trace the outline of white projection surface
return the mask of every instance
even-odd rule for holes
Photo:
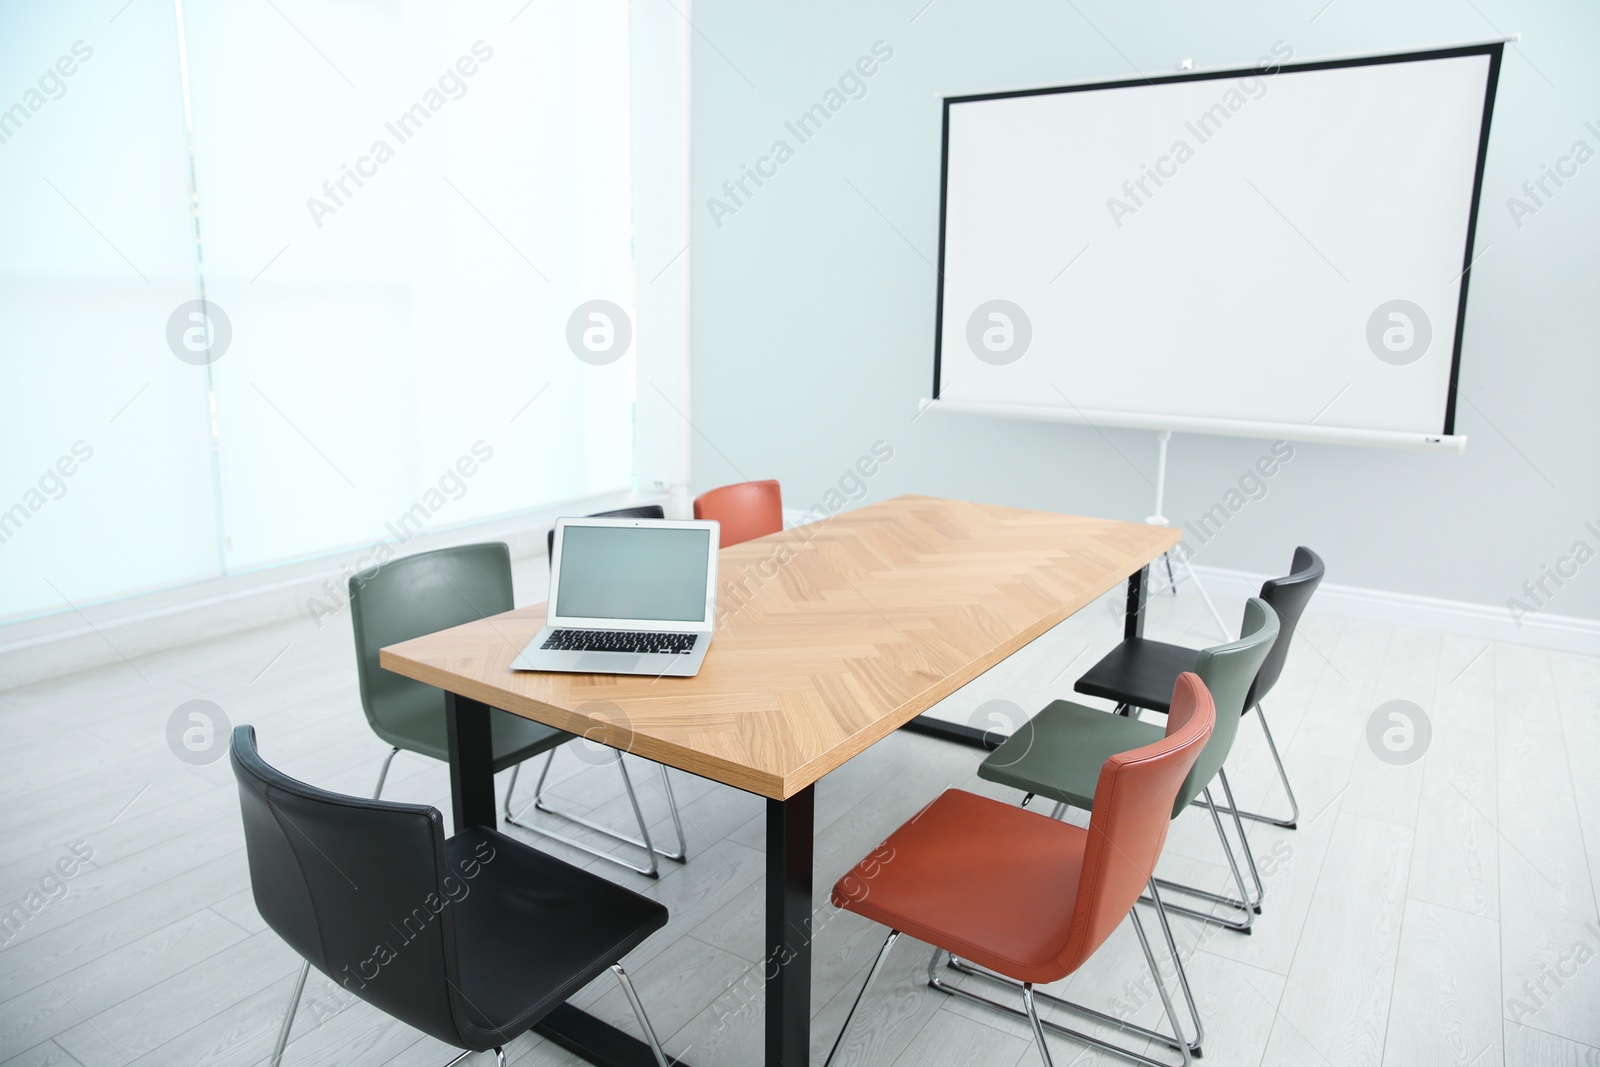
[[[947,99],[935,407],[1116,426],[1457,449],[1452,402],[1481,163],[1502,44],[1394,56],[1038,91]]]

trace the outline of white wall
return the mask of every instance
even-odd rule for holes
[[[689,103],[690,25],[678,12],[689,12],[687,0],[677,9],[661,3],[633,3],[630,8],[631,38],[634,259],[637,342],[635,489],[645,494],[675,491],[677,510],[686,518],[686,488],[689,478],[690,399],[687,348],[691,262],[689,199]]]
[[[1184,57],[1206,66],[1248,64],[1285,40],[1298,58],[1439,46],[1521,31],[1522,42],[1507,49],[1490,146],[1462,361],[1459,430],[1472,438],[1462,457],[1297,443],[1270,476],[1231,496],[1271,442],[1181,435],[1174,438],[1167,514],[1181,525],[1217,506],[1240,505],[1207,541],[1189,540],[1197,564],[1255,572],[1281,571],[1298,542],[1324,554],[1331,582],[1498,606],[1525,591],[1580,540],[1600,553],[1600,436],[1593,411],[1599,396],[1600,159],[1589,160],[1517,219],[1506,202],[1581,141],[1600,154],[1600,72],[1591,55],[1600,34],[1600,8],[1573,0],[1521,4],[1347,0],[1215,5],[942,0],[867,5],[831,0],[799,8],[721,0],[700,0],[694,11],[693,301],[694,483],[696,490],[744,477],[781,478],[788,506],[804,509],[838,487],[851,464],[881,438],[895,454],[867,484],[868,500],[913,491],[1136,520],[1151,507],[1155,449],[1152,433],[917,415],[916,400],[929,392],[934,318],[941,95],[1173,70]],[[788,127],[880,41],[894,54],[803,143]],[[1600,560],[1579,565],[1561,588],[1546,579],[1545,613],[1600,619]],[[722,185],[771,155],[781,139],[792,153],[761,167],[772,175],[733,202]]]

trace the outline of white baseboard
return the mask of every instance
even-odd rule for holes
[[[324,586],[331,580],[333,589],[344,589],[347,564],[353,566],[366,549],[357,548],[318,559],[199,583],[0,626],[0,690],[9,689],[299,618],[310,621],[315,617],[308,605],[313,597],[331,604]],[[546,534],[556,518],[639,503],[668,503],[665,495],[606,494],[511,517],[416,536],[397,551],[397,555],[486,540],[506,541],[514,560],[546,554]]]
[[[1314,596],[1311,610],[1342,617],[1390,623],[1477,638],[1600,656],[1600,620],[1538,612],[1515,621],[1507,608],[1323,582]],[[1261,584],[1272,576],[1202,565],[1192,568],[1211,594],[1239,599],[1258,594]]]

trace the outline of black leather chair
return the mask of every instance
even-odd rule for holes
[[[595,513],[586,517],[593,518],[632,518],[661,520],[665,518],[664,509],[658,505],[648,505],[644,506],[634,506]],[[553,559],[554,528],[547,533],[547,560]]]
[[[1197,650],[1142,638],[1124,640],[1077,681],[1076,692],[1113,700],[1121,711],[1136,707],[1166,713],[1178,674],[1195,669]],[[1236,813],[1241,817],[1292,829],[1297,825],[1299,808],[1261,703],[1280,676],[1300,616],[1324,576],[1324,563],[1316,553],[1303,545],[1295,550],[1290,575],[1265,581],[1259,594],[1278,614],[1280,625],[1278,637],[1263,663],[1245,701],[1243,714],[1255,709],[1292,812],[1287,819],[1243,811]]]
[[[231,762],[239,787],[247,856],[254,897],[261,917],[305,959],[270,1062],[278,1067],[310,965],[392,1017],[464,1051],[451,1065],[475,1052],[494,1050],[504,1067],[504,1047],[608,968],[617,975],[659,1067],[668,1063],[620,960],[668,921],[668,910],[660,904],[488,828],[476,828],[445,838],[441,813],[431,806],[362,799],[327,792],[283,775],[259,757],[253,727],[241,724],[232,733]]]

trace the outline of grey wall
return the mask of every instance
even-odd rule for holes
[[[695,490],[746,477],[781,478],[789,507],[811,506],[880,438],[895,454],[868,482],[869,500],[915,491],[1124,519],[1143,519],[1152,505],[1154,434],[950,416],[913,416],[930,387],[934,313],[941,95],[1173,70],[1185,56],[1204,66],[1248,65],[1282,39],[1301,57],[1432,47],[1521,31],[1521,44],[1508,47],[1493,128],[1462,362],[1459,429],[1472,439],[1463,457],[1305,444],[1194,558],[1198,563],[1258,572],[1280,570],[1299,541],[1324,553],[1332,582],[1500,605],[1581,539],[1600,550],[1600,475],[1596,406],[1600,401],[1600,157],[1586,162],[1518,226],[1506,201],[1581,140],[1600,153],[1600,8],[1591,3],[1332,0],[1214,4],[944,0],[870,3],[822,0],[806,5],[700,0],[695,5],[693,140],[693,477]],[[1181,524],[1223,499],[1271,442],[1183,435],[1174,437],[1167,514]],[[786,129],[881,39],[894,53],[807,143]],[[1548,612],[1600,619],[1600,560],[1585,565],[1548,599]],[[794,154],[737,206],[720,189],[784,140]],[[737,209],[713,219],[712,196]]]

